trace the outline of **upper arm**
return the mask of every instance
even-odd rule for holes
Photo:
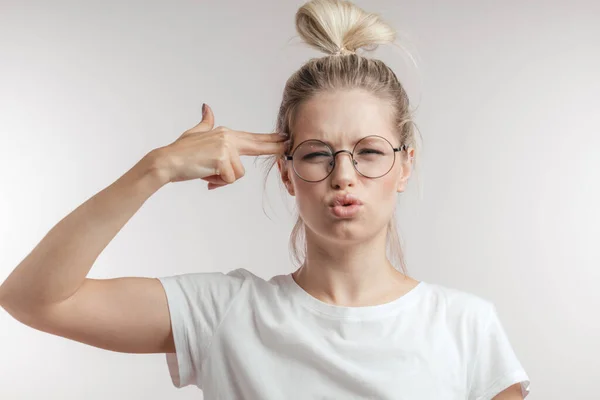
[[[154,353],[175,352],[168,305],[165,292],[158,278],[124,277],[111,279],[86,279],[76,293],[62,302],[46,306],[34,312],[29,312],[14,316],[20,321],[36,329],[104,349],[128,353]]]
[[[522,384],[518,383],[511,386],[504,390],[494,397],[493,398],[492,400],[523,400],[523,398],[521,390],[521,385]]]
[[[529,378],[514,350],[493,303],[485,302],[476,319],[473,340],[474,344],[469,369],[469,399],[498,399],[497,395],[509,397],[499,397],[499,399],[520,399],[529,393]],[[518,383],[521,387],[513,388]]]

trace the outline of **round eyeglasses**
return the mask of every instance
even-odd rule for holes
[[[375,135],[370,135],[357,142],[351,152],[347,150],[340,150],[336,152],[327,144],[319,140],[314,139],[306,140],[298,145],[291,155],[284,155],[286,160],[291,160],[293,169],[297,176],[301,179],[308,182],[318,182],[327,178],[335,168],[337,155],[344,152],[350,154],[354,168],[362,176],[373,179],[386,175],[393,167],[395,163],[395,153],[407,149],[406,145],[396,148],[385,138]]]

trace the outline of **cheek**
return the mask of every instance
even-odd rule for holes
[[[396,196],[400,187],[402,175],[402,167],[397,160],[392,170],[386,175],[379,179],[381,180],[380,184],[382,189],[382,196],[388,196],[396,198]]]
[[[384,179],[382,186],[382,189],[384,193],[388,194],[395,193],[396,191],[396,187],[397,183],[395,177],[391,176],[387,176],[382,178]]]
[[[391,173],[381,178],[380,186],[381,190],[380,195],[385,198],[390,197],[395,197],[397,190],[398,182],[397,178],[395,174]]]
[[[373,211],[382,218],[388,218],[391,213],[393,213],[396,207],[397,197],[397,177],[390,174],[389,175],[380,178],[378,182],[373,182],[375,185],[366,192],[369,193],[369,201],[373,204],[379,205]]]
[[[293,178],[293,184],[296,201],[300,210],[303,211],[308,211],[304,209],[308,209],[309,211],[322,201],[323,196],[321,194],[322,191],[320,183],[309,183],[302,180],[298,178]]]

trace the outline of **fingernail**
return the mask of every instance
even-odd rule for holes
[[[202,116],[204,119],[205,113],[206,105],[207,104],[203,103],[202,108]]]

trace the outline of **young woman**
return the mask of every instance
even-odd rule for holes
[[[198,385],[206,399],[434,399],[521,399],[528,394],[529,378],[512,349],[493,304],[472,294],[413,279],[406,274],[400,251],[396,268],[385,250],[398,245],[394,216],[397,195],[405,190],[414,165],[416,140],[407,94],[393,72],[383,62],[357,54],[355,50],[395,41],[395,32],[375,14],[369,14],[349,2],[317,0],[302,5],[296,16],[297,31],[308,44],[329,54],[309,61],[287,81],[277,121],[277,133],[257,134],[215,126],[212,108],[204,105],[202,121],[169,145],[152,150],[130,170],[58,223],[0,286],[0,303],[14,318],[36,329],[114,351],[137,353],[165,352],[174,386]],[[243,268],[224,273],[199,273],[159,278],[121,278],[101,280],[85,278],[97,257],[136,211],[158,189],[171,182],[204,179],[212,190],[233,183],[245,174],[240,155],[267,155],[277,168],[288,193],[296,199],[299,215],[291,241],[302,235],[305,243],[301,266],[293,273],[263,280]]]

